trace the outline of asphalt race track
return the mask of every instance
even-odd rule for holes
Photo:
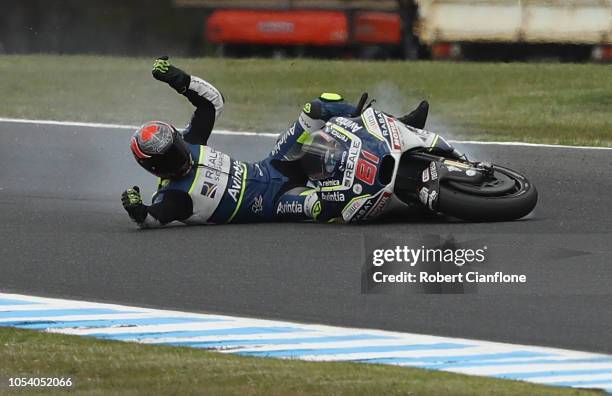
[[[197,227],[172,227],[168,229],[140,231],[129,220],[119,202],[122,189],[137,184],[150,194],[155,183],[132,159],[128,147],[131,131],[118,129],[0,123],[0,291],[174,309],[382,329],[558,347],[612,353],[612,246],[612,151],[516,146],[468,145],[461,148],[482,160],[492,160],[526,173],[537,186],[541,198],[535,212],[526,220],[504,223],[463,223],[446,219],[413,218],[391,223],[354,226],[306,224],[264,224]],[[375,236],[410,241],[430,235],[480,241],[490,247],[489,269],[528,275],[527,284],[483,288],[464,294],[362,294],[361,288],[364,242]],[[215,135],[209,144],[242,160],[257,160],[266,155],[273,143],[271,138]]]

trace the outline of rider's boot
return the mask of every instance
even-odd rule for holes
[[[428,115],[429,105],[427,101],[422,101],[418,106],[418,107],[408,114],[398,118],[398,120],[405,124],[414,128],[423,129],[425,125],[426,121]]]

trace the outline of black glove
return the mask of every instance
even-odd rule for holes
[[[160,81],[168,83],[171,87],[181,94],[185,93],[189,85],[191,79],[189,75],[180,69],[170,64],[168,56],[163,56],[155,60],[153,67],[152,74],[154,78]]]
[[[125,190],[122,194],[121,200],[123,205],[128,214],[135,222],[140,223],[144,222],[144,221],[147,216],[147,211],[146,207],[143,203],[140,195],[140,191],[138,186],[133,186],[135,187]]]

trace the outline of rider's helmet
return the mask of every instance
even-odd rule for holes
[[[333,176],[346,158],[347,153],[340,142],[324,130],[320,130],[311,134],[302,144],[300,161],[302,168],[307,176],[314,181],[322,180]]]
[[[168,179],[180,177],[186,175],[193,165],[192,156],[182,136],[172,125],[159,121],[151,121],[142,125],[134,134],[131,139],[130,148],[137,162],[145,169],[151,173],[163,179]]]

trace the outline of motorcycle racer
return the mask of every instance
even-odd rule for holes
[[[241,162],[206,145],[215,122],[224,109],[225,98],[213,85],[198,77],[190,75],[170,64],[166,56],[154,61],[153,78],[166,83],[189,100],[196,108],[189,125],[184,131],[179,131],[171,125],[160,121],[146,122],[134,134],[130,143],[131,150],[137,162],[148,171],[158,177],[158,189],[149,206],[143,204],[138,186],[123,191],[122,203],[129,216],[142,228],[160,226],[175,221],[191,224],[213,224],[238,222],[287,221],[315,220],[326,221],[339,216],[331,207],[324,211],[320,194],[307,186],[308,180],[303,168],[303,161],[297,161],[292,156],[303,143],[313,146],[312,134],[321,129],[330,118],[340,116],[351,117],[356,109],[338,94],[326,93],[305,105],[298,119],[277,141],[268,158],[254,163]],[[415,111],[401,118],[406,122],[424,123],[427,115],[427,103],[423,102]]]

